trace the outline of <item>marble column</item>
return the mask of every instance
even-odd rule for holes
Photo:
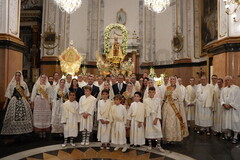
[[[139,52],[141,59],[141,63],[149,63],[153,64],[154,60],[155,60],[156,40],[156,33],[155,29],[156,25],[156,16],[154,12],[148,10],[144,5],[144,4],[143,0],[140,0],[139,3],[139,36],[140,38],[138,44],[139,42]]]
[[[0,108],[2,107],[5,100],[5,99],[4,95],[8,84],[14,75],[17,70],[22,70],[22,66],[23,66],[22,62],[24,49],[24,43],[19,39],[20,21],[20,10],[21,0],[1,0],[0,3],[0,69],[1,67],[0,72],[1,77],[0,82]]]
[[[59,40],[56,40],[56,44],[59,43],[57,47],[53,49],[47,49],[42,46],[44,45],[41,45],[41,63],[40,72],[43,73],[47,74],[48,76],[53,75],[54,72],[61,72],[58,57],[69,45],[69,37],[70,15],[65,12],[61,12],[61,11],[54,1],[44,0],[43,1],[43,7],[42,36],[44,35],[44,31],[45,33],[50,25],[55,33],[56,31],[56,36],[60,36]],[[43,43],[43,41],[40,42]]]
[[[96,50],[97,51],[103,52],[104,32],[104,1],[102,0],[89,0],[88,3],[88,26],[87,33],[88,31],[87,44],[87,62],[91,63],[96,61],[95,54]]]

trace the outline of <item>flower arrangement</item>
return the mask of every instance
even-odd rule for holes
[[[104,54],[109,54],[111,47],[110,38],[111,34],[111,30],[113,29],[117,29],[122,31],[122,36],[123,34],[122,41],[122,48],[123,54],[127,55],[127,51],[128,45],[127,47],[128,36],[128,32],[125,26],[121,24],[115,23],[116,24],[111,24],[106,27],[104,33]]]

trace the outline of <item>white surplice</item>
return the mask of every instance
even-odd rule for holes
[[[195,84],[194,86],[188,85],[186,88],[186,95],[185,99],[186,103],[185,109],[186,115],[186,119],[189,120],[195,120],[195,113],[196,97],[196,93],[197,87]],[[191,104],[192,104],[194,105],[192,106],[187,106]]]
[[[106,101],[104,100],[99,100],[98,103],[98,109],[97,120],[99,121],[98,125],[98,132],[97,136],[99,142],[100,141],[103,143],[109,143],[110,139],[111,123],[111,117],[110,112],[111,114],[111,109],[112,101],[108,99]],[[101,120],[107,121],[110,123],[108,124],[102,124],[100,121]]]
[[[65,86],[68,90],[69,89],[71,85],[71,81],[69,84],[66,80],[65,85]]]
[[[164,98],[166,90],[167,85],[163,84],[162,85],[161,84],[159,88],[160,92],[160,100],[162,101]],[[161,103],[162,105],[162,102]]]
[[[121,105],[113,105],[111,108],[111,119],[112,123],[111,128],[111,143],[118,145],[121,145],[126,144],[126,131],[125,126],[127,122],[127,111],[124,105],[119,104]]]
[[[80,131],[84,131],[85,129],[89,132],[92,132],[93,127],[93,123],[94,111],[96,108],[96,99],[95,97],[91,95],[87,97],[85,96],[87,95],[83,95],[80,99],[79,104],[80,123]],[[83,117],[83,113],[88,113],[89,115],[86,119]]]
[[[82,88],[87,85],[87,83],[83,81],[79,82],[78,83],[79,87]]]
[[[128,111],[128,119],[131,120],[130,135],[130,144],[138,145],[142,145],[145,144],[144,126],[145,110],[145,105],[143,103],[139,102],[133,102],[130,107]],[[140,127],[138,127],[138,123],[141,122],[142,124],[142,126]]]
[[[77,101],[70,102],[68,99],[63,105],[63,109],[61,119],[61,123],[63,124],[64,130],[64,138],[73,137],[77,137],[78,133],[78,128],[79,116],[78,111],[79,107]]]
[[[161,117],[161,110],[160,99],[156,98],[146,98],[143,103],[145,104],[146,118],[145,138],[150,139],[159,139],[163,137],[161,127],[160,121]],[[157,118],[158,120],[156,126],[155,124],[154,126],[153,121]]]
[[[240,132],[240,92],[239,87],[235,85],[231,85],[230,87],[225,87],[222,92],[221,95],[221,105],[226,104],[228,104],[232,106],[232,108],[228,110],[224,108],[223,109],[223,120],[222,129],[229,129],[234,131],[235,132]]]
[[[212,110],[213,96],[213,92],[212,87],[210,84],[206,84],[204,87],[202,84],[199,84],[197,89],[196,96],[196,102],[195,119],[195,124],[202,127],[211,127],[213,124],[213,115]]]

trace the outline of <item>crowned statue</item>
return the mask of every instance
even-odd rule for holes
[[[110,24],[105,28],[104,35],[104,52],[105,58],[101,57],[98,51],[96,51],[97,66],[101,74],[105,75],[105,76],[110,74],[117,75],[120,73],[129,75],[133,72],[134,68],[134,63],[133,63],[131,58],[127,59],[125,59],[126,54],[127,56],[128,42],[128,33],[127,29],[124,25],[116,23],[114,24]],[[112,35],[111,37],[112,30],[120,30],[123,34],[118,34],[114,31],[114,41],[110,42]],[[119,36],[121,36],[121,42],[117,41],[119,40]]]
[[[115,35],[114,37],[114,41],[111,48],[109,53],[106,57],[109,62],[115,63],[119,63],[123,61],[125,57],[125,56],[122,52],[121,45],[118,41],[118,36]]]

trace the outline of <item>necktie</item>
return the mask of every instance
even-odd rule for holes
[[[119,85],[119,91],[121,91],[122,87],[120,82]]]

